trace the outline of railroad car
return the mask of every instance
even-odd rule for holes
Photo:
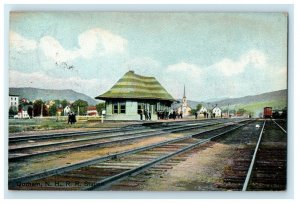
[[[272,111],[272,118],[277,119],[287,119],[287,108],[283,108],[285,109],[277,110],[279,109],[273,110]]]
[[[263,117],[266,118],[272,118],[272,112],[273,114],[272,109],[272,107],[264,107],[264,112]]]

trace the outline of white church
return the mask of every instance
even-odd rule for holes
[[[184,118],[185,117],[191,115],[191,110],[192,110],[190,106],[189,107],[188,102],[186,96],[185,90],[185,86],[184,85],[184,90],[182,102],[181,106],[177,109],[177,112],[180,116],[181,112]]]

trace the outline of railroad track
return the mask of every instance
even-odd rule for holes
[[[113,135],[99,135],[95,137],[85,138],[81,139],[64,141],[56,142],[50,142],[43,144],[32,144],[32,143],[24,145],[15,145],[9,147],[9,161],[16,161],[43,155],[48,155],[53,153],[64,152],[62,151],[80,150],[84,148],[99,147],[109,146],[118,143],[131,141],[144,138],[156,136],[185,131],[212,126],[215,125],[220,124],[220,122],[204,122],[204,123],[188,125],[184,126],[174,126],[157,129],[155,130],[151,129],[141,131],[133,132],[118,133]]]
[[[287,133],[287,121],[282,119],[279,119],[275,120],[277,119],[272,119],[274,123],[286,133]]]
[[[286,152],[286,131],[280,126],[273,121],[269,120],[265,120],[255,145],[251,144],[246,147],[236,149],[235,158],[234,156],[232,165],[227,167],[224,173],[223,179],[223,183],[216,186],[219,188],[225,190],[259,191],[281,190],[285,190],[286,186],[286,159],[287,161]]]
[[[85,136],[104,134],[128,133],[132,132],[133,131],[144,131],[146,126],[153,126],[157,125],[158,127],[157,128],[172,126],[181,126],[187,124],[201,123],[212,122],[219,122],[225,119],[207,119],[209,120],[182,121],[170,122],[166,123],[158,122],[153,123],[153,122],[141,124],[140,125],[134,124],[136,125],[131,125],[119,128],[108,129],[104,130],[86,131],[73,132],[55,133],[36,135],[20,135],[10,136],[9,139],[9,143],[12,144],[16,144],[24,142],[27,142],[28,140],[32,141],[51,140],[57,139],[59,140],[65,138],[73,138]]]
[[[243,126],[251,122],[245,120],[238,123],[232,124],[208,131],[209,132],[196,133],[180,138],[163,142],[116,154],[87,161],[81,163],[50,170],[43,172],[9,180],[9,189],[16,189],[20,190],[24,189],[29,190],[93,190],[95,189],[100,190],[115,182],[127,177],[130,175],[139,173],[156,164],[192,149],[198,146],[218,138]],[[204,139],[199,139],[201,134],[204,135],[210,134]]]
[[[249,180],[248,185],[244,184],[244,190],[253,191],[279,191],[286,190],[287,176],[287,134],[285,129],[281,126],[273,120],[273,121],[277,126],[279,128],[275,128],[271,121],[267,121],[264,133],[258,150],[255,159],[253,159],[253,168],[249,170]]]

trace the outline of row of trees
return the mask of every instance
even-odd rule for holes
[[[77,100],[71,104],[66,100],[54,100],[48,105],[46,105],[46,102],[40,99],[38,100],[33,101],[35,102],[29,102],[25,101],[25,102],[20,101],[20,103],[18,109],[15,107],[11,107],[9,110],[9,115],[12,116],[17,115],[18,111],[22,109],[27,111],[27,112],[30,117],[35,116],[41,116],[41,112],[44,116],[56,116],[58,111],[59,110],[60,110],[62,115],[63,115],[65,107],[69,105],[71,110],[72,111],[78,114],[78,109],[79,111],[79,115],[86,115],[87,113],[87,108],[89,105],[87,101],[81,100],[82,99]],[[105,107],[105,103],[100,103],[96,105],[96,108],[99,114],[101,114],[101,112]]]

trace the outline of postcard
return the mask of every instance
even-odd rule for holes
[[[287,130],[288,14],[283,12],[116,12],[26,11],[22,12],[12,11],[9,17],[9,101],[8,190],[61,191],[78,190],[101,191],[287,191]]]

